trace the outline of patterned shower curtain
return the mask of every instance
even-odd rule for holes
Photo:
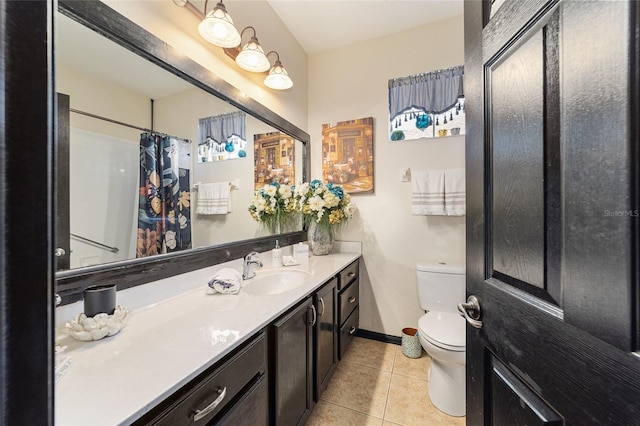
[[[191,147],[189,141],[142,132],[140,142],[140,179],[139,206],[136,257],[144,257],[162,253],[168,253],[191,248],[190,176],[190,155]]]

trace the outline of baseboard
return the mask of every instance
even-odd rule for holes
[[[358,329],[355,336],[364,338],[392,344],[401,345],[401,337],[389,335],[381,333],[360,329]]]

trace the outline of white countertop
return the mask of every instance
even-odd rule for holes
[[[206,295],[207,282],[216,271],[224,267],[241,268],[240,260],[210,267],[118,292],[117,303],[133,310],[125,326],[117,335],[94,342],[80,342],[62,334],[60,325],[82,310],[82,301],[59,308],[56,312],[57,344],[65,348],[58,357],[70,357],[70,367],[55,385],[55,425],[109,425],[130,424],[175,392],[307,296],[358,257],[360,253],[353,252],[310,257],[308,264],[276,269],[289,270],[304,270],[310,273],[309,284],[277,295],[265,296],[252,295],[242,290],[236,295]],[[257,269],[257,276],[273,271],[269,251],[260,255],[266,267]]]

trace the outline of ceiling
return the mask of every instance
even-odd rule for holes
[[[326,51],[361,41],[380,37],[400,32],[434,22],[463,14],[463,0],[266,0],[300,44],[309,55]]]

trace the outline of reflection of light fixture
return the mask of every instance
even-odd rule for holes
[[[271,51],[264,56],[267,56],[273,52],[277,58],[274,64],[271,68],[267,77],[265,78],[264,83],[267,87],[278,90],[285,90],[290,88],[294,85],[292,81],[279,59],[279,54],[275,51]]]
[[[205,0],[205,4],[204,8],[205,16],[198,26],[198,30],[201,36],[209,42],[220,47],[227,48],[235,47],[239,45],[241,41],[241,37],[234,25],[232,20],[221,0],[217,4],[214,9],[207,13],[206,12],[208,0]]]
[[[238,55],[235,60],[239,67],[251,72],[263,72],[270,69],[270,64],[261,46],[260,45],[256,36],[256,32],[254,28],[250,26],[243,28],[241,35],[242,36],[246,30],[250,29],[253,31],[253,35],[247,44],[243,46],[241,51]]]

